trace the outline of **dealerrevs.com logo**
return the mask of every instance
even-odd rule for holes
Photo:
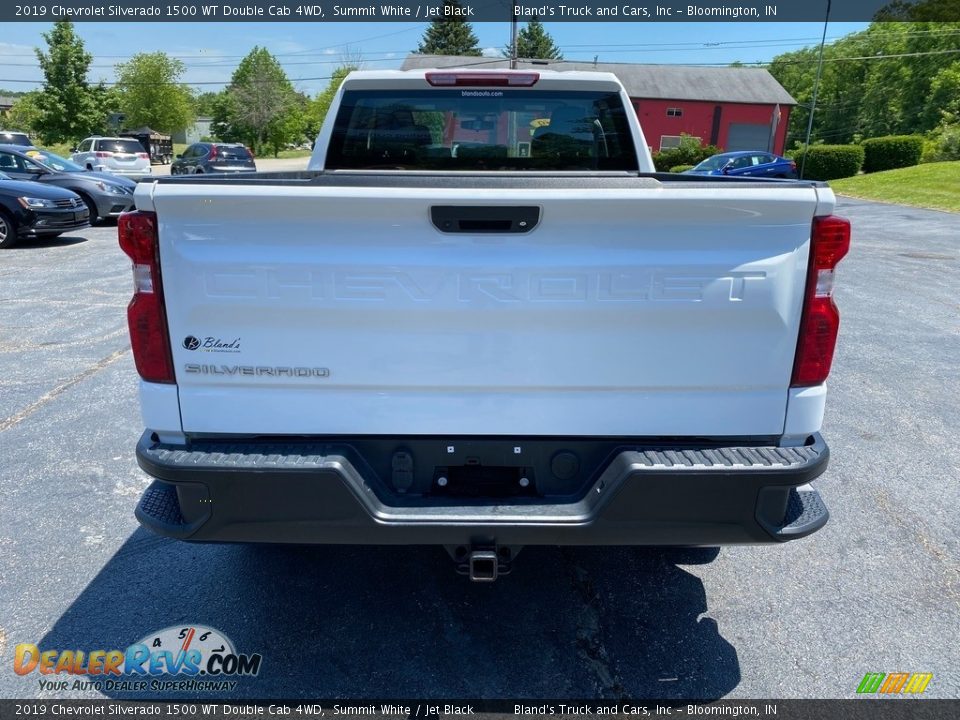
[[[147,691],[233,691],[238,683],[235,678],[257,676],[263,659],[259,653],[249,654],[238,653],[230,639],[216,629],[200,625],[174,626],[148,635],[125,649],[101,650],[40,650],[36,644],[22,643],[16,646],[14,656],[14,672],[22,677],[37,672],[41,690]],[[71,679],[59,679],[62,674],[75,677]]]

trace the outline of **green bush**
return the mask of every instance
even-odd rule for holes
[[[796,163],[799,172],[802,167],[804,179],[829,180],[854,176],[859,172],[864,160],[864,148],[859,145],[812,145],[806,150],[797,150],[792,153],[792,158]]]
[[[864,155],[863,171],[868,173],[913,166],[919,164],[923,149],[923,138],[919,136],[901,135],[903,136],[888,136],[868,139],[863,141]]]
[[[939,162],[960,160],[960,123],[941,127],[925,142],[922,162]]]
[[[723,151],[721,148],[711,145],[701,147],[699,139],[691,136],[683,135],[679,147],[666,150],[652,154],[655,167],[658,172],[668,172],[673,166],[684,165],[695,165],[707,158]]]
[[[670,168],[669,171],[671,173],[681,173],[694,167],[694,165],[686,164],[682,164],[680,165],[676,165]]]

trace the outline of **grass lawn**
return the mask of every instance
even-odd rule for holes
[[[60,144],[52,144],[41,146],[45,149],[55,154],[70,160],[71,153],[71,149],[74,145],[71,143],[62,143]]]
[[[309,157],[312,155],[312,151],[307,149],[289,149],[287,150],[281,150],[276,156],[277,158],[286,159]],[[275,157],[271,154],[264,154],[264,157]]]
[[[922,164],[912,167],[868,174],[832,181],[830,185],[836,193],[858,198],[960,212],[960,161]]]

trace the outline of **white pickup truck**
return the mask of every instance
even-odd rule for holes
[[[519,548],[528,544],[705,545],[786,541],[821,529],[828,513],[810,482],[825,470],[829,451],[819,433],[839,319],[832,297],[834,269],[849,247],[850,223],[832,214],[836,199],[825,183],[656,174],[629,97],[614,76],[606,73],[445,71],[353,72],[338,91],[306,172],[154,179],[138,184],[135,210],[119,220],[120,245],[133,261],[135,291],[128,316],[146,429],[136,450],[140,466],[155,479],[136,508],[139,522],[157,533],[186,540],[443,545],[474,580],[491,580],[507,571]]]

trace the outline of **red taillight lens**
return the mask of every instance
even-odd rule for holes
[[[216,146],[211,146],[210,152],[208,158],[210,160],[216,159],[218,155],[218,151]]]
[[[807,281],[791,387],[799,387],[817,385],[825,381],[830,372],[839,326],[839,313],[832,296],[836,264],[848,253],[850,242],[850,222],[843,217],[829,216],[814,218],[812,229]]]
[[[138,158],[143,159],[149,159],[149,154],[144,152],[145,153],[139,153],[137,154]]]
[[[132,211],[121,215],[118,222],[119,247],[133,260],[134,294],[128,308],[128,322],[132,349],[136,366],[141,377],[148,382],[175,383],[168,331],[163,300],[158,251],[158,239],[156,215],[152,212]]]
[[[791,161],[791,171],[795,173],[797,172],[797,165],[795,161]]]
[[[528,73],[490,73],[468,72],[463,73],[451,72],[431,72],[425,74],[426,81],[433,86],[460,86],[531,87],[539,81],[540,74],[536,72]]]
[[[96,157],[101,158],[112,157],[114,153],[109,151],[97,151],[94,153]]]

